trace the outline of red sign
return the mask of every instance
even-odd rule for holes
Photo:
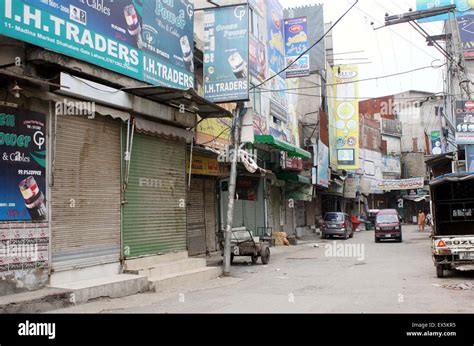
[[[283,169],[291,171],[302,171],[303,169],[303,162],[301,158],[295,158],[287,157],[285,161],[284,162],[284,167],[282,167]]]

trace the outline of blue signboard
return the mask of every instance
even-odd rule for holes
[[[41,1],[37,0],[0,0],[0,34],[30,43],[97,65],[151,84],[187,89],[194,87],[193,38],[194,9],[191,0],[158,0],[154,1],[134,0],[104,0],[98,1],[70,0]]]
[[[46,116],[41,113],[0,106],[0,221],[43,221],[47,220],[46,192]]]
[[[249,69],[248,65],[249,57],[249,21],[248,14],[249,10],[247,5],[238,5],[235,6],[205,10],[204,64],[204,94],[206,99],[215,102],[229,102],[247,100],[249,99]]]
[[[458,21],[459,31],[463,48],[463,53],[466,60],[474,59],[474,13],[469,15],[465,15],[461,17],[458,17]]]
[[[285,65],[284,31],[283,10],[278,0],[268,0],[267,5],[267,26],[268,48],[268,66],[273,71],[272,75],[284,69]],[[285,78],[284,72],[281,76]]]
[[[466,159],[467,171],[472,172],[474,172],[474,145],[467,145],[465,151]]]
[[[417,11],[433,9],[433,8],[451,5],[456,5],[456,13],[458,17],[463,16],[467,14],[473,14],[474,10],[472,4],[472,0],[417,0],[416,5]],[[419,22],[427,22],[448,20],[451,15],[451,19],[453,18],[453,14],[444,14],[442,15],[434,16],[417,20]]]
[[[287,66],[294,62],[303,52],[307,51],[309,47],[308,32],[308,24],[307,17],[298,17],[300,18],[286,19],[285,22],[285,41],[286,63]],[[310,70],[310,56],[308,51],[286,71],[286,78],[309,76]]]

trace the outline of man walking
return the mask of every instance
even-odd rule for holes
[[[420,209],[418,216],[418,225],[419,231],[424,231],[425,227],[425,223],[426,219],[425,213],[421,210]]]

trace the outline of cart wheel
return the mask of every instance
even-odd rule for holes
[[[267,246],[266,248],[262,249],[261,258],[262,264],[268,264],[270,259],[270,250]]]
[[[251,258],[252,264],[256,264],[258,260],[258,255],[252,255]]]

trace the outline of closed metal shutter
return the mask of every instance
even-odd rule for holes
[[[124,253],[126,258],[154,255],[169,252],[186,250],[186,176],[185,172],[186,152],[185,140],[174,140],[140,134],[135,134],[131,156],[129,181],[125,196],[125,203],[123,209],[123,231]]]
[[[217,251],[217,240],[216,236],[217,228],[216,202],[216,184],[215,179],[205,179],[204,182],[204,193],[205,211],[206,231],[206,235],[207,251],[212,252]]]
[[[120,122],[99,116],[92,120],[77,116],[59,116],[57,121],[52,183],[52,253],[53,269],[57,271],[115,262],[120,260],[120,201],[121,197],[120,166],[121,155],[120,144]]]
[[[188,192],[187,211],[187,247],[189,255],[196,255],[206,253],[206,228],[204,194],[204,180],[202,179],[193,177],[191,181],[191,186]]]

